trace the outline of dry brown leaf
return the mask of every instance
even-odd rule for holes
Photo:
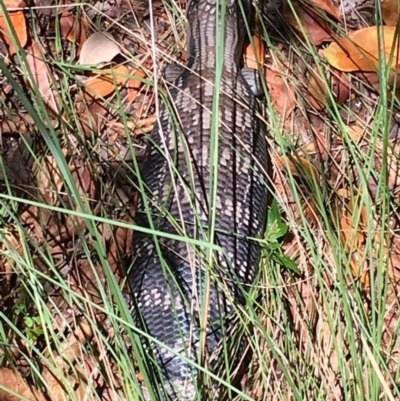
[[[382,80],[381,80],[378,72],[371,72],[359,71],[352,74],[364,81],[378,92],[382,90],[381,83],[382,85]],[[386,89],[389,90],[389,95],[395,88],[396,92],[400,86],[400,71],[397,65],[397,67],[391,70],[388,78],[386,83],[387,85]]]
[[[396,67],[399,63],[400,48],[398,38],[398,34],[395,27],[382,26],[380,27],[373,26],[365,28],[350,33],[348,37],[342,38],[337,41],[332,43],[325,49],[321,51],[324,57],[327,59],[328,63],[338,70],[346,72],[359,71],[377,71],[379,68],[379,54],[380,50],[384,54],[386,62],[391,63],[392,68]],[[378,36],[378,29],[381,31]]]
[[[65,243],[70,240],[73,235],[85,229],[85,223],[83,218],[71,217],[64,213],[58,213],[51,211],[44,207],[38,208],[35,206],[30,206],[21,213],[21,219],[28,228],[29,226],[29,234],[34,238],[37,243],[41,243],[45,240],[47,245],[56,253],[59,252],[63,253],[65,250]],[[61,243],[63,248],[57,248]]]
[[[265,50],[264,43],[259,36],[255,35],[253,37],[253,45],[250,43],[247,47],[245,53],[245,61],[246,67],[258,70],[259,66],[263,64],[263,60],[265,60]]]
[[[329,14],[336,18],[336,19],[340,21],[341,19],[341,13],[339,7],[335,5],[332,1],[333,0],[309,0],[309,1],[322,10],[325,11]]]
[[[306,158],[298,156],[294,156],[288,157],[286,156],[276,157],[275,160],[276,166],[279,168],[289,169],[293,175],[301,178],[305,178],[307,176],[313,178],[319,178],[320,176],[318,171],[314,165]]]
[[[79,64],[91,64],[108,63],[116,56],[120,53],[120,48],[115,42],[110,34],[102,32],[97,32],[90,36],[84,43],[81,50],[79,60]]]
[[[303,8],[297,3],[292,3],[295,14],[292,11],[289,6],[285,6],[283,10],[283,15],[286,21],[301,35],[305,35],[310,41],[312,43],[318,46],[324,42],[333,40],[331,30],[328,24],[324,19],[308,8]]]
[[[23,11],[10,11],[8,14],[11,23],[14,29],[18,39],[19,43],[22,48],[27,44],[28,38],[28,33],[27,29],[25,16]],[[9,47],[9,51],[10,55],[16,54],[16,50],[14,44],[15,40],[12,33],[8,28],[7,20],[4,15],[0,13],[0,39],[3,39]]]
[[[363,246],[366,238],[365,233],[365,228],[368,223],[368,216],[366,207],[362,204],[354,203],[354,199],[353,196],[347,204],[347,208],[342,211],[342,216],[340,222],[341,229],[340,233],[341,241],[347,252],[354,253]]]
[[[292,174],[297,177],[302,178],[315,178],[319,180],[320,176],[319,172],[311,162],[307,159],[302,157],[296,156],[288,157],[283,156],[275,158],[275,163],[277,168],[285,170],[289,169]],[[312,197],[312,193],[311,196],[306,202],[304,208],[305,215],[311,220],[313,224],[318,225],[318,217],[320,214],[317,206]]]
[[[310,103],[315,109],[319,111],[325,108],[328,102],[329,94],[332,93],[337,104],[342,104],[349,99],[350,87],[348,79],[345,74],[337,70],[331,71],[330,78],[330,83],[320,75],[319,69],[314,68],[308,84],[309,99]]]
[[[95,101],[91,102],[88,109],[89,113],[88,117],[91,118],[91,123],[93,124],[90,124],[88,119],[88,123],[87,127],[90,128],[90,131],[92,134],[94,128],[95,132],[99,132],[101,129],[105,120],[108,111],[101,102],[99,102],[95,100]],[[89,131],[85,131],[85,133],[88,133]]]
[[[341,356],[338,351],[339,350],[338,345],[339,343],[344,348],[345,344],[342,334],[342,330],[336,328],[332,330],[332,324],[324,314],[321,314],[316,323],[316,339],[320,345],[316,348],[320,348],[323,354],[323,358],[327,358],[326,363],[329,368],[329,373],[334,377],[340,372],[341,362]],[[328,372],[324,372],[325,376]],[[343,348],[340,348],[342,352]],[[331,399],[336,399],[332,397]]]
[[[325,108],[329,95],[330,89],[326,81],[320,74],[319,70],[316,68],[314,68],[308,84],[309,100],[311,105],[317,110],[321,110]]]
[[[398,21],[399,17],[400,4],[398,0],[381,0],[381,6],[382,16],[384,21],[386,25],[391,26],[396,26]]]
[[[4,4],[6,9],[15,8],[25,7],[26,6],[26,2],[23,0],[4,0]]]
[[[379,91],[381,86],[381,80],[378,73],[376,72],[372,72],[358,71],[353,73],[355,77],[357,77],[376,90]],[[390,85],[390,80],[391,82],[390,76],[389,79],[387,83]]]
[[[71,166],[71,173],[72,177],[75,182],[81,199],[86,199],[90,200],[94,199],[95,193],[95,184],[91,173],[89,169],[80,161]],[[64,233],[71,237],[82,231],[86,228],[86,223],[84,217],[76,216],[69,215],[64,217],[64,222],[63,226],[64,230]],[[77,212],[81,212],[82,211],[77,201],[73,206]],[[63,234],[60,231],[54,234],[54,236]]]
[[[42,229],[42,225],[40,223],[44,221],[46,223],[50,217],[49,218],[50,213],[47,209],[41,208],[39,209],[38,207],[30,205],[24,209],[20,215],[20,220],[24,223],[26,227],[29,227],[29,233],[32,238],[38,243],[42,242],[45,234]],[[40,218],[42,211],[44,215],[47,214],[47,218]]]
[[[59,19],[60,29],[61,35],[67,39],[72,42],[76,42],[79,35],[80,26],[76,23],[75,17],[73,13],[66,9],[64,9],[61,14]]]
[[[28,50],[26,57],[32,73],[34,79],[37,87],[46,106],[48,106],[50,110],[57,114],[58,110],[58,106],[60,103],[60,99],[58,94],[54,93],[52,89],[52,84],[50,76],[50,72],[44,59],[44,55],[39,44],[34,41]],[[32,82],[30,86],[35,86]]]
[[[361,225],[361,229],[365,229],[365,228],[368,224],[368,214],[366,206],[363,204],[354,204],[354,203],[353,199],[351,199],[348,204],[349,208],[352,212],[353,216],[359,216],[360,221]]]
[[[43,202],[48,205],[56,206],[59,202],[59,193],[64,181],[60,173],[57,162],[52,155],[48,155],[43,157],[39,164],[35,163],[34,170],[33,169],[38,185],[38,198]],[[62,152],[66,155],[66,149]]]
[[[361,275],[360,277],[360,281],[365,289],[371,288],[370,287],[370,275],[369,270],[365,270]]]
[[[306,143],[302,149],[306,154],[313,155],[317,154],[322,160],[326,160],[329,156],[327,142],[325,132],[325,127],[312,126],[312,132],[308,132],[311,134],[310,140]]]
[[[62,365],[61,358],[57,358],[60,364],[54,371],[49,367],[45,367],[43,370],[42,375],[44,383],[46,383],[47,395],[49,401],[62,401],[69,398],[62,380],[60,379],[59,374],[59,370]],[[79,370],[82,368],[78,365],[82,364],[82,360],[79,364],[75,363],[75,368],[78,374],[71,374],[68,376],[68,380],[70,383],[72,388],[74,388],[75,395],[74,399],[83,401],[88,396],[85,393],[85,389],[83,383],[86,381],[81,379],[85,376],[79,378]],[[65,364],[68,369],[71,365]],[[76,361],[76,357],[74,360]]]
[[[104,272],[98,264],[93,265],[93,262],[87,259],[80,259],[76,264],[74,271],[70,273],[69,286],[74,293],[78,294],[89,300],[97,305],[103,305],[104,301],[103,296],[103,292],[99,290],[106,285],[106,279],[104,275]],[[96,316],[98,312],[100,315],[102,312],[96,310]]]
[[[353,124],[348,126],[348,131],[350,135],[355,142],[358,142],[362,140],[365,132],[365,128],[363,128],[360,126],[356,124]]]
[[[123,270],[123,266],[122,261],[127,257],[125,256],[129,253],[132,246],[133,230],[121,227],[111,227],[110,225],[106,225],[110,232],[110,237],[107,241],[108,244],[107,249],[107,259],[114,274],[118,282],[123,279],[124,275]],[[132,221],[129,216],[124,216],[123,220],[132,223]],[[133,211],[134,213],[134,209],[132,206]],[[102,231],[104,232],[104,228]]]
[[[128,92],[128,101],[131,103],[135,100],[143,83],[142,80],[146,75],[146,74],[143,69],[139,68],[134,74],[133,77],[127,80],[126,85]]]
[[[76,16],[65,8],[61,14],[59,21],[62,36],[66,38],[73,43],[77,43],[81,46],[86,42],[87,38],[85,26],[82,20],[75,17]]]
[[[367,262],[365,257],[366,253],[365,245],[360,245],[360,247],[354,250],[355,251],[351,254],[350,265],[351,270],[354,277],[359,279],[365,289],[370,287],[370,282],[368,262]]]
[[[94,182],[93,177],[89,168],[83,164],[78,164],[73,166],[71,169],[72,176],[75,182],[80,196],[84,199],[93,200],[95,196],[95,186]]]
[[[365,241],[365,237],[362,232],[360,232],[359,228],[349,212],[346,210],[340,221],[341,230],[340,233],[341,241],[347,252],[353,252],[357,250]]]
[[[86,82],[86,86],[85,90],[88,99],[95,99],[108,96],[115,91],[117,84],[122,84],[127,80],[130,73],[129,69],[124,65],[119,65],[111,70],[107,70],[108,73],[88,79]]]
[[[304,212],[308,219],[311,219],[311,221],[316,227],[318,224],[318,218],[320,215],[318,208],[314,200],[310,199],[309,199],[304,208]]]
[[[1,248],[4,252],[5,251],[13,253],[15,252],[22,256],[24,253],[24,248],[21,244],[20,238],[16,236],[14,232],[10,231],[6,231],[4,235],[5,239],[2,241]],[[0,265],[0,275],[1,279],[5,279],[5,281],[9,283],[11,279],[16,258],[10,257],[5,259],[5,263]]]
[[[293,111],[297,104],[296,99],[296,94],[293,86],[286,77],[282,71],[279,71],[279,67],[275,64],[270,67],[266,67],[266,73],[265,77],[267,86],[269,91],[269,95],[276,110],[284,119],[287,119]]]
[[[62,385],[62,382],[59,377],[59,370],[57,373],[53,373],[49,368],[45,367],[42,372],[43,382],[46,383],[47,392],[51,401],[60,401],[65,399],[65,390]],[[68,379],[71,383],[71,376],[69,376]],[[57,367],[60,369],[62,365]],[[73,383],[70,384],[73,385]]]
[[[85,99],[78,97],[76,103],[76,110],[79,117],[79,121],[81,125],[83,134],[88,138],[91,138],[93,134],[97,134],[101,129],[103,125],[105,118],[108,112],[103,103],[96,99],[89,100],[89,104]]]
[[[45,397],[35,389],[30,387],[21,376],[17,373],[10,369],[4,368],[0,368],[0,385],[9,390],[10,391],[0,388],[0,399],[10,401],[21,401],[24,397],[29,400],[36,401],[46,401]],[[15,392],[20,396],[15,396],[9,392]]]
[[[398,153],[395,149],[393,152],[391,149],[388,153],[387,166],[388,164],[388,182],[389,188],[395,192],[397,192],[397,190],[400,186],[400,167],[398,157]]]
[[[358,252],[356,252],[351,256],[350,265],[351,271],[354,277],[360,277],[362,270],[362,269],[360,266],[359,260],[359,256]]]
[[[352,258],[350,263],[352,270],[353,275],[359,279],[364,289],[370,288],[370,276],[368,263],[365,259],[366,250],[364,244],[352,254]]]
[[[393,235],[391,241],[390,251],[386,249],[386,253],[388,256],[389,268],[389,272],[391,280],[395,282],[400,282],[400,236],[398,235]]]
[[[67,341],[63,341],[57,349],[56,357],[55,361],[59,369],[64,369],[69,370],[70,366],[70,363],[74,363],[81,355],[82,349],[82,345],[88,340],[92,339],[94,334],[92,327],[85,318],[81,318],[74,329],[74,332],[69,335]]]
[[[348,100],[350,95],[350,84],[349,79],[346,74],[345,74],[340,71],[335,70],[332,68],[331,74],[332,84],[333,88],[332,88],[337,104],[342,104]]]
[[[344,198],[349,198],[350,196],[350,192],[348,188],[340,188],[336,191],[336,195],[339,197]]]

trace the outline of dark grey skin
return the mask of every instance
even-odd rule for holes
[[[236,307],[244,304],[243,290],[248,291],[256,276],[260,257],[260,246],[252,238],[260,237],[264,228],[268,193],[266,184],[269,161],[263,129],[255,115],[256,105],[253,93],[240,64],[246,32],[245,24],[238,4],[233,0],[226,1],[222,43],[216,40],[217,6],[215,0],[190,0],[187,11],[188,27],[188,63],[176,80],[170,94],[173,107],[164,105],[149,141],[146,161],[141,170],[141,176],[146,188],[139,200],[136,217],[136,225],[153,228],[161,233],[157,237],[136,231],[134,236],[133,261],[129,276],[136,304],[134,315],[135,323],[175,352],[169,351],[152,343],[147,348],[151,347],[162,373],[159,379],[168,389],[161,399],[192,400],[203,377],[193,364],[182,359],[182,354],[195,363],[212,369],[210,361],[211,355],[221,358],[217,350],[222,338],[230,337]],[[193,245],[184,240],[178,241],[163,237],[162,233],[178,234],[188,238],[200,240],[219,246],[223,251],[211,251],[210,247]],[[223,50],[222,82],[215,95],[214,82],[218,81],[216,57],[218,45]],[[251,14],[250,3],[242,2],[247,16]],[[211,110],[219,110],[219,115],[213,118]],[[150,212],[146,213],[146,203]]]

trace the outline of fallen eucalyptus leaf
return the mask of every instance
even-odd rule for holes
[[[400,8],[400,4],[398,0],[382,0],[381,2],[381,6],[382,16],[384,20],[386,25],[391,26],[396,26],[399,18]]]
[[[97,64],[110,62],[112,59],[120,53],[120,49],[113,39],[112,36],[106,33],[97,32],[90,36],[84,43],[81,50],[79,59],[78,64]]]
[[[392,69],[399,64],[399,51],[400,49],[398,37],[398,33],[396,27],[382,26],[381,27],[374,26],[365,28],[350,33],[348,37],[342,38],[336,42],[331,43],[327,48],[321,51],[323,55],[330,65],[343,72],[364,71],[377,71],[379,68],[379,60],[380,52],[385,58],[386,62],[390,62]]]
[[[26,19],[23,11],[13,11],[8,13],[9,21],[12,25],[18,38],[19,44],[23,47],[27,44],[28,38],[28,33],[26,23]],[[6,17],[2,14],[0,9],[0,41],[3,40],[9,47],[9,54],[12,55],[16,53],[15,47],[16,41],[9,29]]]

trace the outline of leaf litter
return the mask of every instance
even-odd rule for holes
[[[96,64],[107,63],[113,60],[120,52],[120,48],[113,39],[111,35],[104,32],[95,32],[83,43],[79,58],[79,64]]]
[[[152,91],[146,83],[147,73],[152,68],[149,45],[150,31],[138,26],[127,7],[135,35],[128,40],[126,33],[110,28],[105,20],[100,31],[92,32],[89,19],[95,8],[83,15],[75,5],[56,11],[64,55],[73,66],[92,65],[91,70],[68,70],[68,91],[61,91],[67,75],[54,60],[59,60],[61,50],[40,35],[35,35],[24,11],[11,11],[7,14],[19,41],[12,40],[6,17],[0,15],[0,41],[4,42],[8,64],[14,76],[39,91],[42,101],[52,113],[52,123],[63,145],[58,159],[40,140],[30,143],[23,169],[13,169],[20,154],[12,144],[27,141],[26,132],[40,138],[38,129],[18,100],[14,88],[1,84],[0,96],[9,109],[0,111],[1,126],[9,146],[3,149],[6,171],[16,171],[11,182],[16,192],[41,205],[21,205],[16,212],[20,222],[10,219],[3,230],[0,264],[2,290],[24,282],[23,261],[31,257],[33,265],[47,277],[61,277],[69,286],[71,292],[89,301],[79,306],[65,297],[62,284],[43,278],[43,299],[54,315],[52,327],[59,343],[53,364],[42,361],[39,369],[48,390],[42,394],[31,382],[32,373],[22,355],[31,353],[30,345],[13,338],[13,346],[20,346],[22,351],[0,369],[0,383],[28,399],[62,399],[66,389],[58,380],[60,369],[74,387],[75,397],[82,400],[91,392],[103,388],[105,401],[123,395],[117,365],[94,327],[93,322],[109,336],[117,335],[107,316],[91,304],[104,305],[104,294],[100,289],[109,285],[101,260],[90,257],[96,253],[91,220],[84,217],[86,209],[96,216],[111,216],[113,220],[129,223],[134,219],[134,178],[126,166],[133,140],[138,159],[145,144],[141,140],[155,122]],[[254,41],[254,48],[246,53],[250,65],[263,71],[271,103],[275,109],[280,131],[287,133],[290,144],[286,149],[273,142],[274,185],[288,229],[282,244],[283,252],[300,268],[301,276],[282,273],[282,287],[274,290],[287,301],[299,354],[291,356],[302,370],[312,369],[312,373],[322,384],[325,399],[342,400],[340,348],[352,368],[351,351],[345,337],[345,321],[340,310],[339,294],[333,284],[340,268],[324,229],[327,209],[338,218],[331,222],[348,257],[351,272],[341,271],[353,295],[355,282],[366,292],[373,288],[375,275],[384,273],[392,280],[385,309],[382,350],[392,347],[390,365],[396,366],[400,351],[396,325],[398,318],[397,294],[400,275],[400,239],[396,214],[391,213],[389,222],[382,221],[376,176],[387,165],[387,184],[393,196],[399,193],[398,157],[400,136],[393,127],[386,147],[380,137],[371,156],[369,135],[380,89],[379,76],[383,55],[393,74],[392,83],[396,83],[398,66],[396,26],[399,8],[389,0],[382,1],[382,14],[386,25],[379,28],[361,16],[368,7],[357,9],[359,2],[349,0],[339,8],[336,1],[312,0],[285,5],[283,12],[288,27],[294,34],[290,46],[284,37],[277,38],[277,49],[265,49],[258,36]],[[122,262],[129,254],[133,231],[99,221],[95,226],[105,250],[105,259],[121,287],[124,278]],[[265,341],[263,354],[275,379],[265,386],[260,363],[254,362],[254,375],[248,374],[248,393],[269,399],[265,394],[280,394],[288,386],[275,356]],[[163,51],[173,52],[173,59],[185,58],[179,46],[173,50],[172,44],[179,43],[166,13],[161,9],[156,16],[158,36],[164,38],[156,45]],[[307,227],[317,240],[316,247],[325,264],[322,272],[315,272],[312,257],[301,234],[305,215]],[[278,346],[285,348],[285,339],[275,322],[289,322],[280,309],[273,319],[267,313],[262,317],[264,326]],[[50,352],[42,341],[37,309],[30,312],[33,325],[25,332],[48,358]],[[32,77],[20,76],[12,61],[17,51],[16,44],[25,50]],[[115,378],[107,384],[97,368],[98,360],[85,347],[89,342],[97,346],[105,364]],[[316,274],[321,274],[332,295],[325,301],[316,287]],[[338,106],[344,126],[340,127],[329,118],[333,100]],[[304,44],[309,41],[321,56],[317,67]],[[129,122],[120,117],[121,107],[112,108],[117,99],[122,99]],[[135,44],[127,50],[139,58],[140,63],[124,58],[126,43]],[[330,203],[322,204],[316,184],[328,192]],[[365,176],[361,176],[357,163],[372,166]],[[6,8],[23,7],[24,2],[6,2]],[[349,144],[357,145],[357,160],[350,151]],[[293,43],[306,54],[303,59],[294,49]],[[66,104],[74,111],[75,121],[69,117]],[[295,184],[302,205],[293,197]],[[65,178],[65,166],[76,192]],[[267,291],[266,305],[275,302]],[[366,298],[365,315],[372,307]],[[308,366],[300,355],[310,355]],[[385,271],[378,270],[382,260],[386,263]],[[388,236],[381,236],[381,227],[386,227]],[[2,189],[8,186],[1,172]],[[92,385],[84,382],[87,377],[93,377]],[[327,310],[339,312],[333,316],[327,316]],[[362,340],[354,342],[360,352]],[[116,13],[110,6],[104,13]],[[367,191],[361,189],[363,181],[367,183]],[[370,249],[371,236],[376,247]],[[383,50],[378,46],[383,36]],[[0,294],[0,305],[6,302]]]
[[[281,78],[290,81],[297,96],[290,114],[273,99],[284,103],[287,98],[275,85],[277,95],[270,88],[269,95],[287,136],[292,139],[286,153],[274,155],[276,197],[282,201],[283,211],[294,235],[288,235],[284,248],[303,270],[303,275],[289,282],[287,296],[289,300],[298,338],[304,343],[304,354],[311,353],[313,362],[308,366],[327,389],[326,399],[343,400],[343,390],[338,379],[342,362],[338,359],[351,355],[351,351],[342,335],[345,331],[344,317],[339,315],[335,324],[326,314],[326,310],[339,310],[334,297],[327,305],[318,295],[315,285],[315,269],[308,250],[303,248],[300,232],[305,224],[316,237],[316,246],[325,263],[323,277],[328,286],[332,281],[332,276],[344,267],[334,262],[337,256],[324,235],[327,213],[337,216],[334,224],[349,261],[351,275],[346,276],[350,294],[359,283],[366,293],[374,291],[374,281],[379,274],[384,274],[389,281],[389,294],[385,308],[388,317],[385,329],[385,342],[380,345],[385,351],[392,347],[393,357],[397,362],[400,348],[393,322],[399,313],[396,296],[399,288],[398,259],[398,222],[395,205],[390,213],[390,228],[383,224],[379,214],[386,213],[381,209],[377,176],[384,173],[383,166],[387,166],[387,188],[395,198],[398,193],[399,161],[397,144],[393,134],[385,147],[381,133],[374,145],[369,133],[374,127],[373,118],[381,89],[379,74],[382,63],[381,54],[390,71],[388,93],[389,98],[397,86],[398,56],[398,38],[393,21],[382,27],[367,26],[369,18],[363,19],[359,13],[357,23],[345,33],[336,30],[337,23],[342,21],[341,14],[334,2],[322,1],[315,5],[330,14],[336,21],[331,21],[318,10],[313,10],[319,17],[315,18],[303,4],[295,3],[284,15],[298,37],[297,45],[302,49],[304,37],[316,46],[322,62],[317,66],[303,54],[296,59],[294,47],[278,46],[275,52],[270,49],[269,66],[274,64],[274,55],[278,52],[280,60],[285,54],[291,69],[280,72]],[[328,202],[321,204],[314,188],[309,186],[309,182],[318,183],[330,193]],[[344,126],[338,127],[332,119],[332,100],[339,109]],[[284,393],[284,385],[263,387],[271,393]],[[364,305],[366,315],[370,313],[371,307],[367,296]],[[300,204],[293,196],[293,184],[297,188],[295,192],[301,195]],[[362,182],[367,183],[367,191],[360,195]],[[357,158],[351,151],[350,144],[357,147]],[[360,166],[369,166],[364,178]],[[355,13],[345,14],[346,20],[356,17]],[[387,239],[382,236],[382,226],[386,227]],[[303,367],[304,360],[290,361]],[[363,344],[356,339],[356,344],[361,351]],[[288,174],[294,178],[294,182],[288,181]],[[273,142],[273,146],[279,149],[279,143]],[[267,357],[273,358],[270,352],[266,351]],[[396,116],[391,123],[396,127]],[[384,47],[379,46],[383,37]],[[310,320],[304,324],[305,316]],[[344,270],[339,274],[348,274]],[[312,298],[313,302],[305,301]]]
[[[0,39],[5,42],[8,47],[9,54],[12,55],[16,52],[16,46],[20,45],[22,48],[26,45],[28,41],[28,36],[25,15],[23,11],[12,11],[5,15],[0,11]],[[16,34],[16,38],[14,35],[13,28]]]

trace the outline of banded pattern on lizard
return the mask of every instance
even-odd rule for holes
[[[203,366],[208,366],[210,356],[232,326],[235,306],[244,304],[243,290],[248,290],[256,277],[261,249],[253,238],[261,234],[264,226],[268,192],[266,184],[269,161],[264,134],[259,120],[255,117],[256,107],[254,95],[241,67],[241,60],[246,33],[245,23],[238,0],[189,0],[187,11],[188,27],[188,61],[170,91],[171,105],[162,107],[159,120],[150,136],[146,160],[141,170],[145,191],[141,194],[136,215],[136,225],[152,228],[161,233],[158,237],[140,232],[134,233],[133,263],[129,277],[136,305],[134,313],[135,321],[152,336],[170,347],[173,351],[151,344],[157,363],[162,369],[161,380],[167,387],[167,394],[159,398],[185,400],[194,399],[199,377],[199,371],[181,355]],[[221,251],[211,251],[210,247],[194,245],[184,239],[179,241],[163,237],[163,232],[211,243],[220,247]],[[242,0],[241,4],[247,17],[252,14],[250,0]],[[218,54],[223,56],[222,62],[217,62]],[[215,90],[214,82],[221,82]]]

